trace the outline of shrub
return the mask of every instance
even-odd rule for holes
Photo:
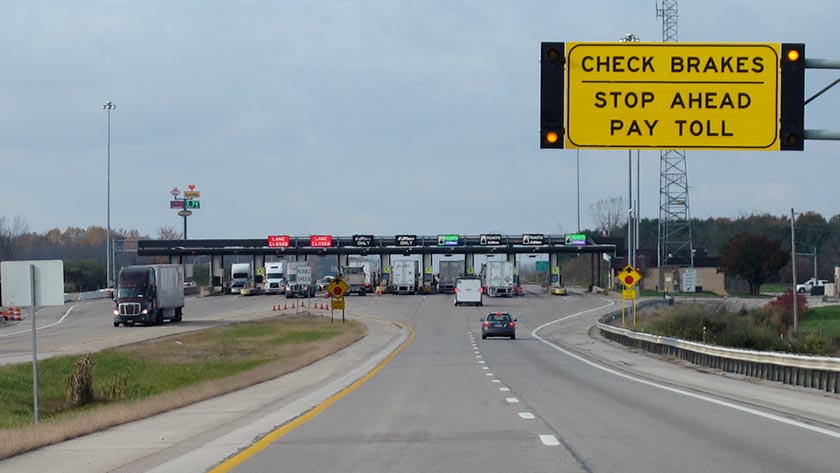
[[[781,328],[786,332],[793,324],[793,292],[789,288],[787,291],[770,302],[768,305],[781,311],[782,318],[781,323]],[[805,296],[797,293],[796,297],[798,314],[801,316],[807,309],[807,300]]]
[[[128,378],[122,374],[117,374],[116,376],[108,381],[103,388],[103,397],[109,401],[116,401],[121,400],[125,397]]]
[[[93,382],[94,372],[93,360],[91,354],[85,354],[77,360],[72,371],[68,376],[66,380],[66,399],[69,404],[76,406],[86,405],[94,400]]]

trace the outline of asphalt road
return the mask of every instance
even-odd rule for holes
[[[348,313],[397,321],[414,329],[415,339],[379,372],[309,420],[245,459],[233,472],[313,471],[370,472],[474,471],[508,473],[512,471],[593,472],[836,472],[840,463],[840,398],[815,392],[706,373],[606,343],[588,332],[595,318],[616,307],[602,297],[578,294],[558,298],[532,293],[518,299],[485,299],[485,307],[453,307],[451,296],[347,297]],[[121,467],[96,462],[95,451],[120,447],[107,442],[121,437],[104,433],[90,449],[86,471],[203,471],[241,450],[276,427],[249,426],[291,402],[278,400],[256,413],[243,413],[223,421],[244,432],[239,441],[216,441],[230,429],[183,433],[182,446],[146,452]],[[67,324],[54,337],[55,347],[113,343],[126,337],[155,336],[190,326],[113,328],[107,315],[93,315],[92,308],[77,312],[79,327]],[[198,326],[272,314],[264,311],[277,297],[229,297],[190,300],[186,319]],[[517,339],[481,339],[479,318],[488,311],[509,310],[518,318]],[[47,471],[43,457],[84,452],[70,443],[62,448],[45,449],[0,464],[22,471]],[[215,457],[189,457],[191,451],[216,443]],[[96,341],[82,342],[86,331]],[[277,390],[268,385],[252,392]],[[225,402],[237,404],[235,395]]]

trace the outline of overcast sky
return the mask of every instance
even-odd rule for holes
[[[169,208],[170,190],[194,184],[201,193],[201,206],[188,221],[190,238],[262,238],[270,234],[333,234],[558,233],[576,230],[575,150],[539,150],[539,54],[541,41],[614,41],[630,32],[644,40],[661,41],[661,24],[655,13],[656,1],[234,1],[6,1],[0,7],[0,42],[3,52],[0,79],[0,154],[3,186],[0,215],[25,217],[33,231],[106,224],[106,113],[100,106],[110,100],[118,106],[111,114],[111,222],[113,228],[135,228],[154,237],[162,225],[182,226],[182,220]],[[804,152],[745,152],[693,151],[688,153],[691,214],[699,218],[814,210],[828,217],[839,212],[840,143],[809,141]],[[837,37],[840,3],[832,0],[706,0],[679,2],[679,40],[707,42],[805,42],[808,57],[840,58]],[[582,227],[593,226],[589,205],[602,198],[627,195],[627,151],[580,151]],[[642,152],[642,217],[658,218],[659,152]],[[840,87],[806,107],[806,128],[840,129]],[[838,72],[808,71],[806,97],[837,77]]]

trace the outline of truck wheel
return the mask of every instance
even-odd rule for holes
[[[153,325],[162,325],[163,323],[163,311],[159,309],[158,308],[155,315],[155,319]]]
[[[119,327],[120,325],[120,323],[118,322],[113,322],[113,326],[115,327]]]
[[[176,308],[175,312],[175,316],[173,320],[173,322],[181,322],[182,320],[182,308]]]

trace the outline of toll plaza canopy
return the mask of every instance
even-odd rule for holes
[[[615,256],[616,244],[599,244],[582,234],[551,235],[547,234],[525,234],[509,235],[493,234],[471,235],[442,234],[430,236],[412,235],[394,235],[386,236],[364,235],[340,236],[318,235],[270,237],[259,239],[201,239],[179,240],[138,240],[138,256],[232,255],[335,255],[434,254],[548,254],[568,253],[589,254],[605,253]]]

